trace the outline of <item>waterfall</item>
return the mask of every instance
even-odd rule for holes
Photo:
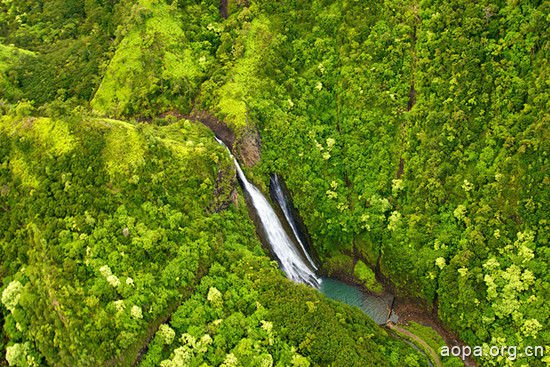
[[[245,193],[249,195],[252,205],[256,211],[266,235],[269,244],[282,269],[289,278],[297,282],[306,284],[318,289],[322,281],[315,274],[315,266],[305,251],[303,252],[308,258],[303,257],[301,252],[286,232],[279,218],[267,199],[261,192],[261,191],[248,181],[236,159],[230,154],[236,167],[237,173]],[[217,141],[224,146],[223,142],[216,138]]]
[[[310,256],[305,246],[301,236],[298,230],[298,227],[295,219],[292,213],[287,199],[283,192],[278,176],[276,174],[271,177],[271,184],[275,198],[281,209],[288,223],[291,228],[295,238],[299,245],[309,264],[314,270],[318,269],[313,260]]]

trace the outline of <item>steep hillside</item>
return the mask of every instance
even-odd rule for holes
[[[193,348],[194,361],[204,360],[217,365],[232,358],[245,361],[264,359],[285,364],[306,365],[312,362],[358,365],[366,359],[380,361],[380,365],[397,366],[400,359],[406,358],[412,367],[421,359],[411,348],[394,340],[359,311],[328,301],[314,290],[288,281],[261,249],[241,195],[235,196],[236,184],[234,168],[225,150],[217,144],[204,126],[183,120],[165,127],[73,115],[62,118],[22,116],[20,107],[19,114],[7,115],[0,119],[0,234],[2,293],[6,358],[10,365],[54,365],[65,366],[132,365],[148,350],[142,363],[156,366],[161,360],[171,358],[171,350],[182,343],[184,348]],[[288,290],[288,298],[277,298],[280,287]],[[286,329],[299,318],[301,327],[294,330]],[[329,342],[334,335],[339,335],[337,345]],[[252,352],[247,343],[259,343]],[[201,346],[190,340],[201,340]]]

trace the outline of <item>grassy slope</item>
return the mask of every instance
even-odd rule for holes
[[[214,62],[215,43],[217,36],[214,25],[219,16],[204,4],[182,3],[183,11],[175,3],[168,5],[161,1],[148,1],[144,0],[131,5],[131,9],[120,25],[114,53],[105,71],[101,82],[90,103],[92,108],[99,114],[118,117],[136,115],[143,117],[157,116],[165,111],[189,112],[200,85],[208,74]]]
[[[14,82],[13,73],[10,75],[9,71],[13,69],[17,64],[21,63],[23,58],[33,58],[34,54],[32,52],[12,46],[7,46],[0,43],[0,90],[2,90],[0,97],[10,100],[16,100],[21,97],[22,93],[21,91]]]

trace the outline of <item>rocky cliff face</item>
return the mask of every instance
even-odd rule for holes
[[[212,130],[217,137],[224,142],[237,157],[246,167],[253,167],[260,161],[261,155],[261,139],[258,131],[253,127],[247,127],[242,133],[237,134],[223,121],[217,118],[212,114],[207,111],[195,111],[185,118],[200,122]]]
[[[240,159],[247,167],[251,167],[255,165],[260,161],[261,157],[261,139],[258,131],[254,128],[250,128],[243,133],[238,139],[235,147],[236,153]]]

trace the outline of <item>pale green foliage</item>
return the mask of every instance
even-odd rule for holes
[[[369,223],[370,219],[370,215],[368,214],[362,214],[360,218],[361,225],[361,229],[362,228],[366,230],[369,231],[371,230],[371,226]]]
[[[118,311],[116,312],[121,312],[125,310],[126,306],[125,305],[124,300],[117,300],[113,302],[116,310]]]
[[[175,337],[175,332],[170,326],[166,324],[162,324],[157,332],[157,336],[158,334],[162,339],[164,343],[164,344],[171,345]]]
[[[308,359],[303,356],[299,354],[294,354],[292,358],[292,366],[297,367],[309,367],[310,365],[310,363]]]
[[[112,272],[109,266],[107,265],[103,265],[99,270],[100,274],[106,278],[111,275],[112,275]]]
[[[195,348],[197,341],[195,337],[190,334],[186,333],[184,333],[180,338],[181,343],[185,346],[188,346],[192,348]]]
[[[393,179],[392,182],[392,193],[393,195],[397,195],[404,187],[403,180],[399,179]]]
[[[326,193],[327,197],[331,199],[337,199],[338,197],[338,196],[337,192],[331,190],[327,190]]]
[[[214,287],[210,287],[207,297],[207,300],[215,306],[217,307],[221,307],[223,303],[222,295],[220,291],[216,288]]]
[[[493,258],[489,258],[483,265],[483,267],[489,270],[493,270],[498,268],[500,267],[500,263],[495,259],[497,258],[491,257]]]
[[[462,277],[466,277],[468,274],[468,268],[464,267],[462,267],[457,270],[458,272],[461,276]]]
[[[465,179],[462,186],[461,186],[464,190],[464,191],[468,192],[474,189],[474,185],[466,179]]]
[[[111,275],[107,277],[107,281],[110,285],[114,287],[118,287],[120,284],[120,280],[115,275]]]
[[[446,262],[445,258],[441,257],[438,257],[435,261],[435,265],[442,269],[446,266]]]
[[[208,347],[212,344],[213,341],[209,334],[205,334],[198,340],[193,336],[187,333],[183,333],[180,339],[182,345],[174,350],[171,358],[160,363],[161,367],[175,367],[186,366],[192,359],[196,355],[204,354],[208,351]],[[165,344],[171,344],[170,342]]]
[[[262,330],[263,329],[268,332],[272,332],[271,331],[273,327],[273,323],[268,321],[262,320],[260,321],[262,326]]]
[[[273,365],[273,357],[269,354],[262,354],[261,356],[256,359],[256,363],[257,363],[259,367],[272,367]]]
[[[401,214],[397,211],[393,211],[388,219],[388,224],[387,228],[391,231],[395,230],[401,218]]]
[[[238,365],[238,358],[232,353],[230,353],[226,355],[226,356],[223,363],[222,363],[220,367],[237,367]]]
[[[459,220],[465,220],[466,216],[467,209],[466,208],[464,205],[458,205],[456,209],[455,209],[453,213],[454,217],[458,219]]]
[[[35,359],[34,356],[30,355],[30,347],[28,342],[23,344],[19,343],[16,343],[7,347],[5,357],[7,361],[10,366],[23,367],[38,367],[39,365]]]
[[[142,319],[143,317],[142,311],[141,307],[137,306],[138,305],[133,305],[131,309],[131,314],[133,318],[138,319]]]
[[[519,311],[523,302],[520,298],[521,293],[527,291],[534,283],[535,279],[532,272],[528,270],[522,270],[516,265],[510,265],[506,270],[502,270],[491,260],[487,262],[491,265],[485,268],[492,269],[491,273],[484,276],[484,281],[487,287],[487,300],[492,301],[492,307],[496,316],[502,318],[507,316],[511,316],[517,324],[522,324],[522,315]]]
[[[24,345],[19,343],[6,347],[6,356],[5,356],[7,361],[10,366],[26,366],[25,360],[26,350]]]
[[[205,354],[207,347],[213,343],[213,341],[212,337],[208,334],[204,334],[199,340],[199,341],[196,347]]]
[[[354,274],[368,290],[375,292],[381,292],[383,289],[382,285],[377,281],[374,273],[372,269],[367,266],[363,261],[359,260],[356,264],[354,268]]]
[[[538,332],[542,329],[542,325],[540,323],[537,319],[529,319],[524,322],[524,324],[521,329],[523,334],[526,336],[531,336],[536,338]]]
[[[519,255],[522,263],[526,263],[534,258],[534,253],[531,247],[534,247],[534,235],[533,231],[526,231],[517,233],[517,239],[514,243],[515,248],[516,248]]]
[[[177,367],[186,366],[188,362],[192,357],[192,353],[186,348],[182,346],[174,350],[173,357],[168,360],[163,360],[160,365],[162,367]]]
[[[107,281],[110,285],[114,287],[118,287],[121,283],[117,276],[113,275],[110,268],[108,265],[103,265],[99,270],[102,276],[105,277]]]
[[[9,310],[13,312],[18,304],[23,289],[23,285],[17,280],[14,280],[9,283],[2,293],[2,304]]]

